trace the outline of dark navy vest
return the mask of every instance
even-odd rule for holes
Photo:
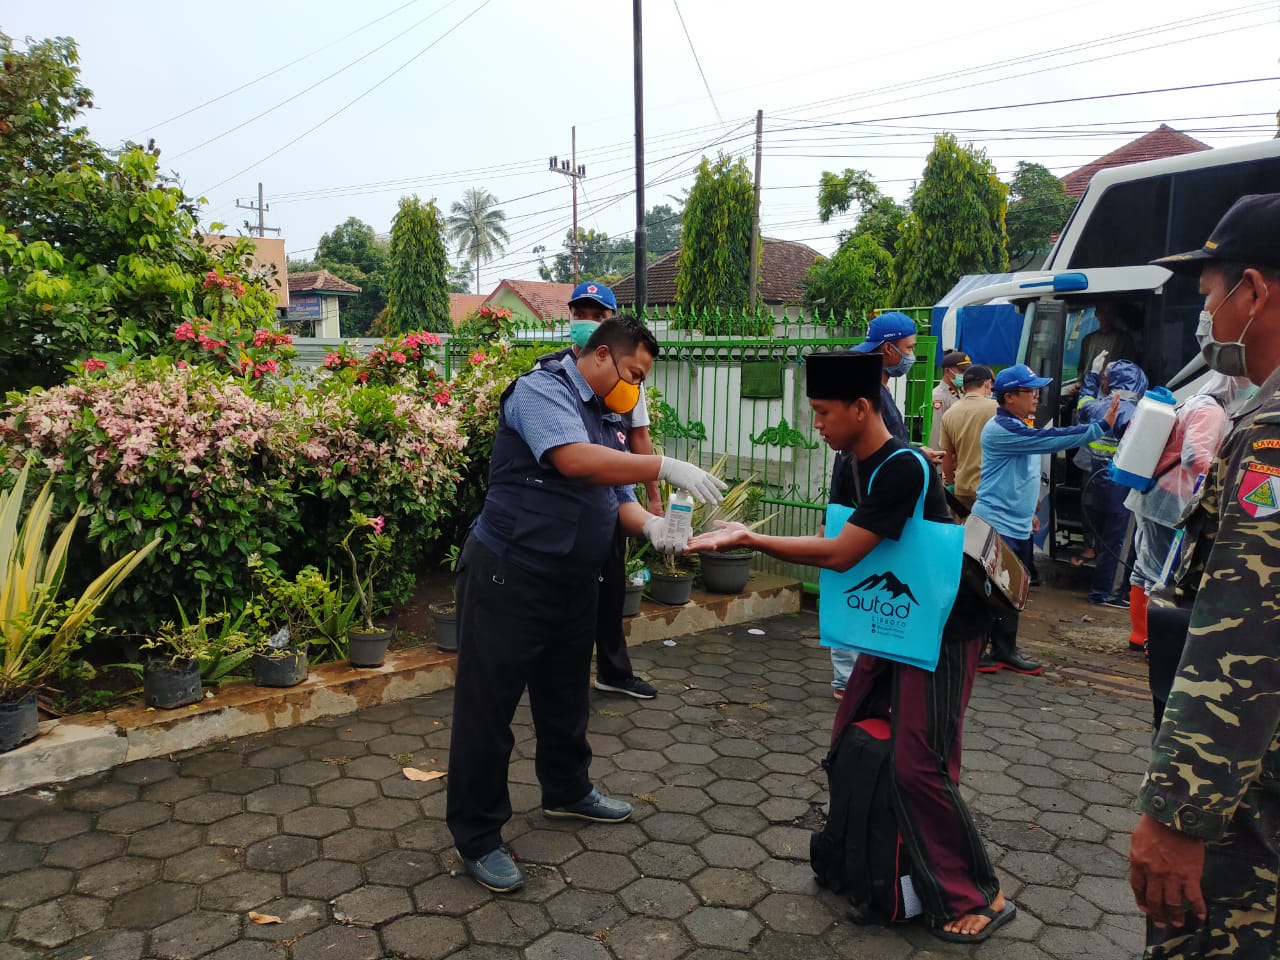
[[[617,523],[617,499],[612,487],[569,479],[550,466],[537,461],[526,441],[508,424],[504,407],[519,378],[504,391],[500,403],[499,422],[492,453],[486,501],[475,526],[475,535],[483,544],[511,564],[539,574],[561,577],[590,577],[599,573],[611,546]],[[579,411],[590,442],[616,449],[625,447],[619,440],[621,421],[596,398],[581,403],[579,391],[561,362],[553,360],[541,365],[540,370],[563,380],[579,402]]]

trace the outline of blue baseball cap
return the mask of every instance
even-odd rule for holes
[[[880,314],[873,318],[869,326],[864,342],[851,348],[854,352],[867,353],[875,350],[883,344],[917,334],[916,323],[906,314],[894,311]]]
[[[998,394],[1012,390],[1028,388],[1039,389],[1048,385],[1053,382],[1053,378],[1037,377],[1030,367],[1024,364],[1019,364],[1004,369],[996,375],[994,383],[994,392]]]
[[[573,290],[568,302],[570,306],[579,301],[593,301],[610,310],[616,312],[617,306],[615,295],[609,287],[595,282],[585,282],[580,284]]]

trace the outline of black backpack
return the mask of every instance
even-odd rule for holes
[[[892,754],[889,722],[878,719],[866,719],[845,727],[822,764],[829,778],[830,810],[824,830],[812,834],[810,848],[811,864],[819,884],[835,892],[846,892],[853,909],[851,916],[859,922],[885,924],[908,922],[920,909],[910,882],[910,857],[900,838],[892,794]],[[904,896],[904,880],[909,893]]]

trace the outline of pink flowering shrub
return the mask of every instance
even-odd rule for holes
[[[444,381],[435,368],[436,350],[443,342],[438,335],[429,331],[418,331],[389,337],[363,357],[344,343],[336,352],[326,355],[322,368],[352,382],[410,386],[429,395],[436,395],[444,386]]]
[[[451,407],[402,386],[325,384],[323,389],[279,390],[267,396],[250,390],[253,381],[211,365],[157,358],[122,367],[87,371],[55,389],[10,395],[0,418],[0,467],[14,466],[34,454],[40,471],[54,476],[58,511],[67,516],[79,504],[87,510],[86,541],[76,548],[115,558],[160,532],[162,543],[103,613],[115,625],[138,631],[171,618],[174,597],[193,610],[205,588],[211,608],[244,606],[255,590],[246,559],[255,552],[288,576],[307,564],[340,570],[342,526],[352,509],[383,517],[396,543],[383,578],[387,601],[405,600],[413,584],[415,568],[453,506],[466,458],[467,440]],[[101,569],[95,557],[72,568]]]
[[[203,366],[183,370],[162,359],[78,377],[57,388],[10,396],[7,411],[0,421],[0,443],[11,466],[34,453],[45,471],[55,477],[56,510],[66,517],[79,505],[87,510],[87,539],[102,557],[113,559],[161,534],[164,539],[138,572],[114,594],[104,614],[115,624],[138,631],[172,617],[173,597],[194,610],[203,586],[218,600],[246,601],[252,588],[245,560],[250,553],[276,554],[300,534],[295,431],[290,413],[267,404],[247,392],[243,383]],[[73,566],[94,569],[101,565],[97,559]]]
[[[162,355],[170,357],[179,365],[210,364],[250,382],[289,373],[291,359],[295,354],[290,334],[266,328],[241,327],[233,323],[197,320],[181,322],[174,330],[170,342],[162,346]]]

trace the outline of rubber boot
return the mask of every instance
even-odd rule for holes
[[[1131,624],[1131,631],[1128,639],[1130,651],[1137,653],[1144,653],[1147,637],[1147,616],[1148,596],[1143,585],[1130,585],[1129,608]]]

